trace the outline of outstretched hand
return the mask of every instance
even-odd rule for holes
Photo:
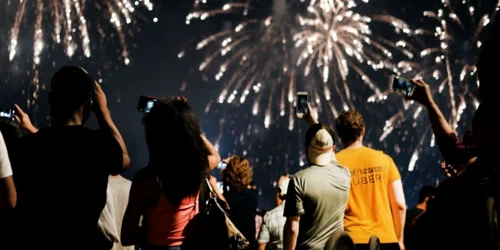
[[[308,123],[310,125],[316,124],[319,123],[317,119],[313,113],[313,108],[311,104],[312,103],[308,103],[308,108],[307,113],[303,115],[302,119]]]
[[[24,112],[19,105],[15,104],[14,103],[15,110],[14,119],[17,124],[21,127],[27,130],[31,133],[35,133],[39,131],[38,130],[32,123],[30,119],[29,115]]]
[[[432,91],[431,90],[429,85],[423,81],[414,79],[414,80],[409,81],[416,87],[413,93],[410,98],[409,96],[407,99],[416,101],[417,102],[425,106],[427,106],[433,103]]]

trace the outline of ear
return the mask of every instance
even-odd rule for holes
[[[365,128],[363,128],[361,134],[361,136],[365,136],[366,131]]]
[[[336,145],[333,145],[333,152],[334,152],[338,151],[336,149]]]

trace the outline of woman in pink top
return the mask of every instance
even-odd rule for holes
[[[150,113],[145,116],[144,121],[145,131],[150,157],[148,166],[138,171],[133,180],[128,205],[123,220],[121,236],[122,245],[141,245],[141,249],[161,249],[176,250],[181,249],[185,234],[184,230],[190,221],[199,211],[198,197],[200,192],[200,188],[205,181],[208,171],[218,165],[220,157],[209,141],[202,137],[198,121],[185,98],[163,98],[156,102]],[[138,226],[141,216],[143,217],[142,228]]]

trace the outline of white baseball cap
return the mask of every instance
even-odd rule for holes
[[[312,127],[309,129],[318,129],[310,141],[307,148],[307,154],[309,162],[315,165],[324,166],[330,164],[334,147],[334,142],[332,137],[328,131],[322,127]]]

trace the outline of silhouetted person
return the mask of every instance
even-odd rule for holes
[[[18,203],[16,209],[17,241],[14,249],[31,249],[43,247],[54,249],[109,249],[97,227],[98,219],[106,201],[106,192],[109,174],[120,174],[128,167],[130,162],[124,142],[110,115],[105,95],[101,88],[86,71],[78,67],[63,67],[52,76],[49,97],[52,119],[51,125],[23,138],[17,148],[12,162],[16,187],[18,191]],[[89,117],[92,110],[96,115],[100,130],[93,130],[83,126]]]
[[[216,167],[220,161],[220,157],[212,145],[206,138],[202,137],[199,123],[192,109],[185,99],[179,98],[164,98],[156,102],[150,112],[144,118],[145,134],[149,152],[149,164],[135,174],[130,192],[128,205],[123,219],[121,231],[121,241],[123,246],[140,245],[141,249],[159,249],[178,250],[183,246],[186,235],[185,230],[187,226],[199,212],[200,205],[199,198],[202,186],[206,185],[207,172]],[[142,215],[142,229],[138,227]],[[204,241],[195,243],[206,244]]]
[[[404,236],[404,243],[406,250],[418,250],[416,243],[417,240],[426,240],[424,239],[418,239],[418,235],[416,235],[413,229],[414,224],[415,224],[414,220],[426,211],[428,201],[433,198],[436,188],[431,186],[425,186],[420,189],[419,193],[419,197],[418,204],[413,208],[407,210],[406,217]]]

